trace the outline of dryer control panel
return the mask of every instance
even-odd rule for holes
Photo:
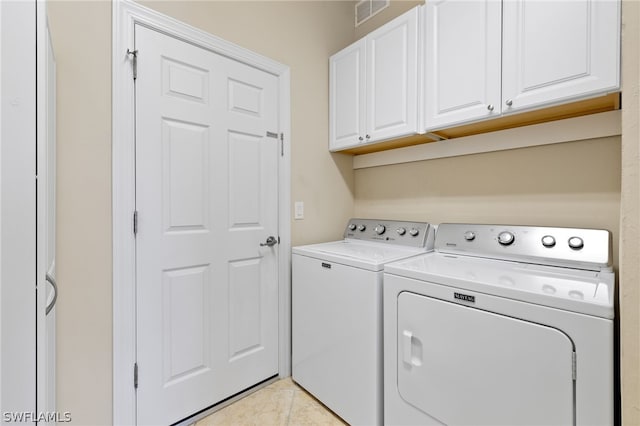
[[[369,219],[354,218],[349,220],[344,233],[344,238],[385,243],[410,247],[425,248],[429,250],[433,248],[435,230],[433,225],[425,222],[394,221],[390,220]]]
[[[504,260],[511,260],[520,262],[592,270],[611,270],[612,261],[611,234],[608,230],[531,226],[464,224],[441,224],[438,228],[435,244],[435,250],[443,253],[460,254]]]

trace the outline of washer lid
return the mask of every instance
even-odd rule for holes
[[[373,271],[382,271],[385,263],[396,261],[409,257],[425,253],[427,249],[421,248],[415,248],[376,243],[348,240],[294,247],[292,249],[292,253],[329,261]]]
[[[609,319],[614,318],[614,273],[608,272],[588,271],[471,257],[432,252],[425,255],[385,265],[385,273],[401,276],[508,298]]]

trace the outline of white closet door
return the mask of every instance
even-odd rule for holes
[[[277,252],[274,247],[260,246],[270,235],[277,237],[277,175],[278,139],[266,136],[268,131],[278,133],[277,77],[138,25],[135,33],[138,52],[138,76],[136,82],[136,208],[138,212],[138,232],[136,240],[137,354],[139,386],[137,390],[137,419],[139,424],[171,424],[276,374],[278,370],[277,297]]]
[[[595,0],[546,1],[526,0],[510,0],[503,3],[503,113],[520,110],[605,92],[618,90],[620,59],[619,45],[620,29],[620,2]]]
[[[573,348],[571,340],[557,329],[413,293],[403,292],[398,296],[397,363],[398,391],[403,399],[444,424],[457,425],[574,425],[574,386],[572,370]]]
[[[501,115],[501,23],[502,3],[498,0],[471,1],[467,0],[438,0],[425,3],[425,122],[427,130],[433,130],[457,124]]]

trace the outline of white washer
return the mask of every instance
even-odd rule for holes
[[[438,228],[433,253],[385,265],[384,290],[384,340],[385,423],[389,425],[410,424],[491,425],[612,425],[614,421],[614,274],[611,269],[611,239],[608,231],[579,229],[489,225],[441,224]]]
[[[343,419],[353,425],[379,425],[383,423],[382,306],[382,289],[383,267],[385,263],[423,254],[433,248],[434,228],[427,223],[361,219],[350,219],[344,234],[344,240],[292,248],[292,359],[293,379]]]

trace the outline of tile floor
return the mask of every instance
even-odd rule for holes
[[[290,377],[278,381],[228,406],[197,422],[195,426],[247,426],[251,425],[260,426],[342,426],[347,425],[343,421],[305,391],[294,383]]]

